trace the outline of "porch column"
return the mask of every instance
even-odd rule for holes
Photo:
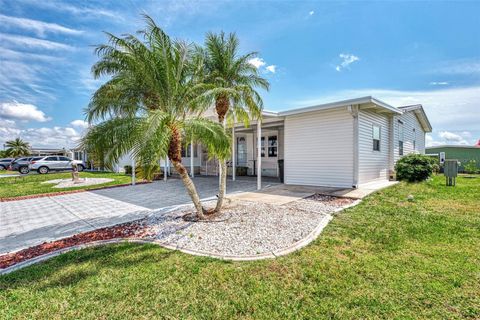
[[[260,118],[257,122],[257,190],[260,190],[261,188],[261,122]]]
[[[194,176],[194,155],[193,140],[191,140],[190,147],[190,174],[193,179]]]
[[[232,181],[235,181],[236,177],[236,167],[235,150],[235,127],[233,124],[232,129]]]
[[[132,178],[132,185],[135,185],[136,183],[136,179],[135,181],[136,177],[135,175],[136,165],[135,159],[136,158],[132,157],[132,165],[131,163],[132,169],[132,174],[131,172]]]
[[[164,180],[166,183],[167,179],[167,164],[168,158],[167,156],[164,160]]]

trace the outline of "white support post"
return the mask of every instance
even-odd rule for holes
[[[193,179],[194,176],[194,153],[193,140],[191,140],[190,147],[190,174]]]
[[[262,181],[261,180],[261,147],[262,149],[261,142],[261,135],[262,137],[261,128],[261,121],[260,118],[257,122],[257,190],[260,190]]]
[[[136,178],[135,174],[136,168],[135,158],[132,157],[132,185],[135,185],[136,183]]]
[[[235,181],[236,179],[236,166],[235,149],[235,127],[233,124],[232,129],[232,181]]]
[[[167,163],[168,159],[167,156],[164,160],[164,180],[166,183],[167,179]]]

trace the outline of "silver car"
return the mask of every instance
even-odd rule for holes
[[[36,170],[40,174],[45,174],[50,171],[71,170],[72,168],[72,162],[77,164],[78,171],[83,171],[86,167],[83,161],[77,160],[73,160],[67,157],[63,156],[47,156],[36,161],[32,161],[28,167],[32,170]]]
[[[16,159],[14,158],[3,158],[1,159],[0,160],[0,170],[7,170],[12,162]]]

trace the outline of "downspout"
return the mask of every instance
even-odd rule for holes
[[[359,178],[359,121],[358,119],[359,109],[358,105],[348,105],[347,109],[353,118],[353,172],[352,187],[357,189]]]

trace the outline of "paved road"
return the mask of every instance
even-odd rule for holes
[[[57,196],[6,202],[0,203],[0,254],[15,251],[41,243],[70,236],[77,233],[138,219],[147,216],[154,210],[191,202],[180,179],[170,179],[166,183],[162,181],[146,184],[108,189]],[[199,177],[194,180],[201,198],[213,197],[217,193],[218,177]],[[227,193],[256,190],[256,180],[250,178],[227,182]]]

